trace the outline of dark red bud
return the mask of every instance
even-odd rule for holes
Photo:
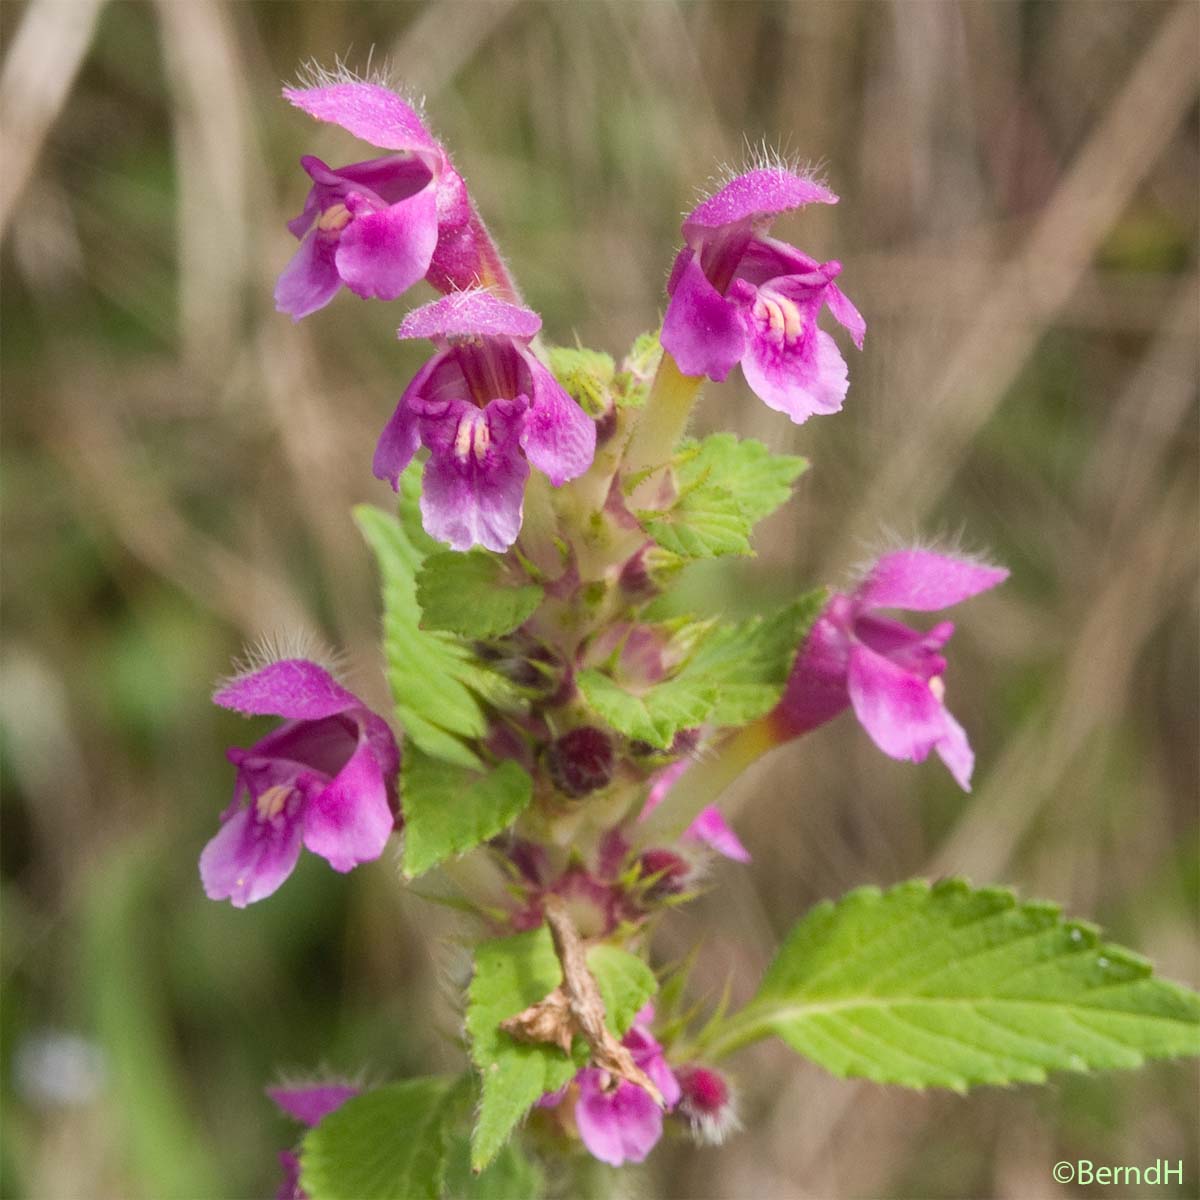
[[[596,727],[585,726],[570,731],[552,743],[545,752],[546,767],[556,787],[567,796],[579,798],[607,785],[612,778],[614,767],[613,747],[608,735]]]
[[[682,1092],[676,1111],[688,1120],[694,1138],[701,1143],[719,1144],[740,1125],[731,1089],[725,1077],[714,1069],[694,1063],[673,1069]]]
[[[697,1113],[714,1116],[720,1113],[729,1102],[729,1088],[724,1078],[716,1071],[703,1066],[691,1065],[675,1071],[682,1093],[681,1102]]]
[[[639,865],[643,879],[650,876],[653,880],[644,894],[646,899],[657,899],[682,892],[692,868],[688,862],[670,850],[653,848],[644,852],[639,859]]]

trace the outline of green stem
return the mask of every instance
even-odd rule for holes
[[[670,843],[683,833],[702,810],[714,802],[729,785],[751,765],[780,742],[779,734],[768,718],[763,718],[736,732],[682,775],[651,816],[631,830],[636,849]]]
[[[632,478],[647,470],[653,471],[667,464],[674,448],[682,436],[704,378],[683,375],[672,357],[664,352],[640,418],[629,441],[624,458],[623,471],[626,478]],[[635,496],[644,489],[647,480],[638,486]]]

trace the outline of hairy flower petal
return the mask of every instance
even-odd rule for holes
[[[722,227],[742,222],[755,223],[811,203],[837,204],[837,196],[827,188],[813,180],[783,167],[768,167],[750,170],[738,176],[696,207],[685,220],[683,227],[684,235],[690,244],[696,239]]]
[[[360,705],[360,701],[351,693],[337,683],[325,668],[310,660],[293,658],[273,662],[235,678],[224,684],[213,696],[214,703],[247,715],[271,715],[292,719],[315,720],[337,714]]]
[[[395,93],[379,85],[356,80],[310,88],[283,88],[283,96],[293,104],[318,120],[335,123],[362,140],[381,148],[411,151],[441,157],[441,149],[429,133],[416,111]]]
[[[896,550],[880,557],[855,590],[855,595],[861,604],[874,608],[898,608],[913,611],[937,611],[961,602],[998,585],[1008,577],[1009,571],[970,559],[920,548]]]
[[[528,342],[541,328],[541,318],[530,310],[505,301],[485,290],[475,289],[450,294],[410,312],[401,323],[396,335],[402,340],[424,338],[440,341],[454,337],[509,337]]]

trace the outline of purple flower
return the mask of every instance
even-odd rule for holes
[[[520,530],[525,483],[531,463],[557,486],[584,473],[591,464],[595,449],[595,425],[527,347],[542,323],[535,313],[504,301],[483,290],[450,294],[407,315],[398,332],[399,338],[431,338],[439,350],[411,381],[377,444],[373,473],[398,488],[400,476],[421,444],[429,449],[421,500],[424,527],[430,535],[461,551],[477,544],[501,553],[514,543]]]
[[[594,1157],[613,1166],[643,1161],[662,1135],[663,1110],[643,1088],[624,1080],[614,1081],[608,1073],[596,1068],[585,1068],[574,1077],[579,1091],[574,1112],[575,1122],[584,1145]],[[667,1064],[660,1045],[648,1031],[654,1016],[653,1005],[647,1004],[638,1014],[633,1025],[622,1040],[630,1050],[636,1063],[658,1087],[668,1111],[678,1103],[681,1094],[678,1082]],[[565,1090],[543,1097],[542,1105],[554,1105],[565,1096]]]
[[[841,270],[839,262],[820,263],[791,246],[764,235],[774,216],[813,202],[836,203],[837,197],[826,188],[785,168],[757,168],[739,176],[693,210],[682,226],[686,245],[676,259],[668,285],[669,301],[660,340],[684,374],[722,381],[739,361],[750,388],[770,407],[800,423],[815,414],[839,411],[848,387],[846,364],[831,336],[817,328],[817,315],[825,305],[861,349],[866,324],[834,282]]]
[[[360,1092],[360,1088],[348,1084],[327,1083],[267,1089],[267,1094],[285,1114],[310,1127],[317,1125],[323,1118]],[[300,1165],[298,1157],[290,1151],[282,1151],[278,1156],[285,1175],[276,1194],[276,1200],[307,1200],[307,1195],[300,1186]]]
[[[939,611],[998,585],[1008,576],[1007,570],[967,559],[916,548],[891,552],[880,557],[851,594],[834,594],[811,630],[793,668],[783,698],[769,719],[784,737],[797,736],[830,720],[850,705],[873,741],[890,757],[920,762],[935,749],[961,787],[968,791],[974,759],[964,731],[944,706],[942,676],[947,664],[940,652],[954,631],[953,622],[941,622],[925,634],[875,613],[876,609],[895,608],[924,612]]]
[[[286,722],[247,750],[233,748],[227,755],[238,771],[233,802],[222,815],[222,827],[200,855],[200,872],[207,895],[241,907],[272,894],[292,872],[303,844],[342,872],[379,857],[395,824],[391,805],[400,756],[389,726],[313,661],[290,658],[266,665],[225,685],[214,695],[214,702],[247,715],[277,715]]]
[[[285,88],[283,94],[294,105],[319,120],[337,124],[368,143],[394,153],[335,169],[309,154],[300,161],[313,182],[302,212],[287,225],[302,244],[280,277],[275,291],[276,307],[297,320],[327,305],[343,284],[361,297],[394,300],[423,277],[442,290],[484,283],[512,289],[500,258],[471,204],[464,181],[454,169],[443,147],[429,133],[418,114],[399,96],[378,84],[346,79],[311,88]]]

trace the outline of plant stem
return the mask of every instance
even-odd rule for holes
[[[666,465],[675,446],[681,438],[693,405],[703,381],[703,377],[683,376],[671,355],[664,352],[639,421],[632,434],[624,456],[623,471],[627,478],[632,478],[642,472]],[[647,479],[635,489],[634,498],[646,488]]]
[[[634,826],[631,832],[635,849],[655,844],[668,844],[680,836],[705,807],[713,803],[728,786],[751,765],[781,741],[769,718],[763,718],[734,733],[713,752],[690,767],[671,788],[657,809],[643,822]]]

